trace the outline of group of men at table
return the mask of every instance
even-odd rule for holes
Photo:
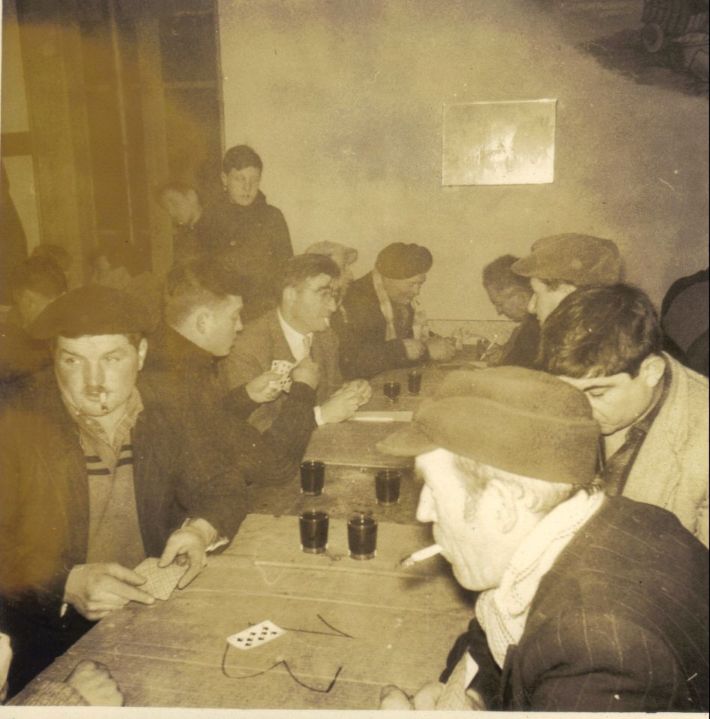
[[[577,710],[708,711],[708,511],[707,380],[662,352],[662,334],[654,306],[640,289],[621,283],[622,261],[614,242],[577,233],[538,239],[527,257],[504,259],[485,269],[484,282],[495,307],[513,317],[523,304],[530,313],[495,359],[502,366],[451,372],[433,397],[423,399],[411,423],[381,444],[380,451],[413,458],[423,485],[416,519],[433,524],[433,534],[461,586],[479,592],[470,629],[456,642],[440,678],[411,696],[392,686],[383,691],[382,708],[459,708]],[[380,251],[372,271],[351,283],[354,251],[334,243],[322,243],[287,261],[278,279],[277,305],[241,328],[241,281],[230,269],[201,256],[174,266],[166,280],[163,321],[156,331],[137,298],[115,289],[91,284],[62,294],[32,320],[30,334],[50,346],[52,364],[25,383],[0,416],[0,630],[10,636],[15,655],[9,671],[10,697],[102,618],[130,602],[155,603],[134,568],[148,555],[186,566],[179,587],[186,587],[205,566],[208,554],[230,543],[247,513],[249,488],[291,480],[315,427],[348,419],[370,398],[369,378],[383,370],[454,358],[455,342],[430,333],[416,299],[434,260],[427,247],[394,243]],[[39,692],[25,701],[48,701]]]

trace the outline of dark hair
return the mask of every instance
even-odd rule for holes
[[[340,269],[333,259],[325,255],[307,253],[291,257],[284,265],[280,275],[279,294],[288,287],[296,287],[306,280],[324,273],[333,278],[338,278],[340,274]]]
[[[153,192],[153,198],[159,205],[162,201],[163,195],[167,192],[172,191],[184,195],[191,191],[196,193],[199,198],[199,194],[194,186],[187,182],[181,180],[171,179],[156,187]]]
[[[223,301],[229,296],[240,296],[243,292],[244,279],[227,270],[224,265],[208,257],[201,257],[173,266],[166,277],[164,300],[166,321],[171,325],[180,324],[196,307],[213,305]]]
[[[538,361],[539,367],[553,374],[578,378],[585,377],[609,376],[625,372],[636,377],[643,359],[662,350],[662,333],[657,313],[649,298],[641,289],[625,284],[606,286],[591,286],[577,289],[565,298],[543,323]]]
[[[263,168],[263,164],[259,155],[250,147],[246,145],[238,145],[228,149],[223,157],[222,166],[223,173],[229,173],[231,169],[240,170],[249,167],[254,167],[261,171]]]
[[[485,287],[489,287],[498,290],[502,290],[512,287],[516,287],[522,291],[531,292],[529,278],[521,276],[512,271],[511,267],[519,258],[509,254],[497,258],[485,266],[482,273],[482,280]]]
[[[13,271],[10,281],[11,293],[16,295],[25,290],[30,290],[50,299],[54,299],[67,291],[67,280],[64,273],[55,261],[49,256],[33,256],[22,263]]]
[[[65,248],[59,245],[50,243],[41,243],[35,247],[30,256],[31,258],[36,257],[40,257],[49,259],[53,261],[63,273],[68,272],[73,262],[73,257]]]

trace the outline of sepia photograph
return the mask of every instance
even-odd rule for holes
[[[464,716],[470,712],[709,714],[708,574],[708,282],[708,0],[1,0],[0,195],[0,717],[162,717],[371,716],[408,710]]]

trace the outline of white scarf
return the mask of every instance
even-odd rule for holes
[[[541,580],[579,530],[601,506],[605,496],[601,491],[589,495],[584,491],[580,491],[572,497],[556,507],[540,521],[523,543],[516,551],[497,588],[480,593],[475,606],[475,614],[486,635],[488,645],[497,664],[502,668],[509,645],[518,643],[524,631],[531,603],[537,592]]]
[[[374,287],[379,303],[381,311],[386,321],[386,330],[385,341],[397,339],[397,335],[394,320],[394,313],[390,299],[385,289],[382,275],[374,268],[372,274]],[[414,339],[425,341],[429,335],[426,316],[423,310],[415,300],[411,302],[414,312],[412,331]]]

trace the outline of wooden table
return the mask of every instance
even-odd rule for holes
[[[440,556],[406,570],[396,567],[399,558],[431,542],[429,527],[380,523],[376,558],[361,562],[348,558],[345,521],[331,520],[328,554],[310,555],[300,552],[297,518],[249,515],[228,551],[210,558],[208,566],[188,588],[151,607],[133,604],[107,617],[34,681],[64,678],[79,659],[88,658],[106,663],[122,689],[128,706],[357,709],[377,709],[381,686],[392,682],[410,692],[439,675],[452,642],[465,628],[472,615],[471,601],[452,578],[448,565]],[[225,657],[226,637],[266,618],[289,631],[269,644],[247,651],[230,648]],[[282,664],[268,669],[284,659],[295,678],[316,689],[326,689],[340,668],[337,680],[329,693],[318,693],[298,685]]]

